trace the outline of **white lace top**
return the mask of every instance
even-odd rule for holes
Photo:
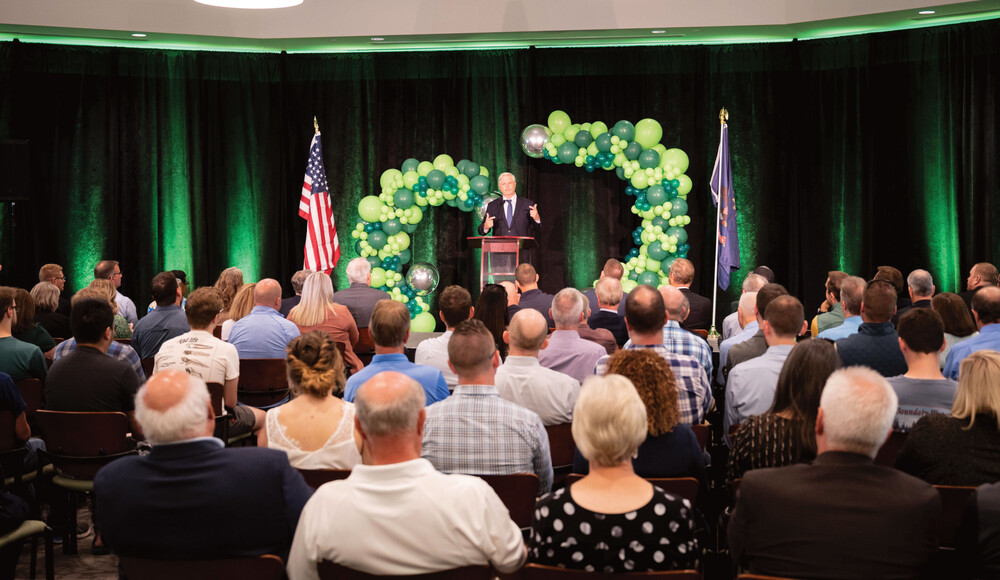
[[[268,447],[285,451],[288,455],[291,466],[300,469],[350,469],[355,465],[361,463],[362,459],[357,447],[353,433],[355,410],[354,404],[345,402],[342,417],[336,429],[324,445],[313,451],[304,451],[299,446],[299,442],[287,436],[285,428],[278,419],[282,406],[268,410],[266,416]]]

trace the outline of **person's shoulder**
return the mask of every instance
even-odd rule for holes
[[[135,484],[135,471],[145,463],[150,462],[149,458],[136,455],[131,455],[116,460],[105,465],[99,470],[94,478],[95,489],[99,492],[108,488],[121,489],[133,489]]]

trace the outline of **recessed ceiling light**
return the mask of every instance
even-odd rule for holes
[[[928,15],[935,14],[935,11],[933,10],[922,10],[917,13],[923,15]]]
[[[143,33],[134,33],[130,36],[138,38],[143,38],[147,37],[147,34]]]
[[[228,8],[253,9],[263,9],[282,8],[296,6],[302,4],[304,0],[194,0],[199,3],[212,6]]]
[[[654,34],[662,34],[666,33],[666,30],[658,29],[656,30],[652,30],[651,33]]]
[[[375,41],[383,41],[385,40],[384,37],[372,36],[374,37],[370,37],[370,40]]]

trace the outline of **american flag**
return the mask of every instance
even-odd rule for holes
[[[729,286],[731,272],[740,268],[740,260],[734,185],[730,157],[727,123],[721,122],[721,130],[720,143],[710,183],[714,206],[721,207],[719,212],[717,253],[718,257],[717,268],[718,286],[725,291]]]
[[[299,216],[308,221],[308,228],[304,248],[304,270],[323,271],[330,274],[340,258],[340,250],[323,161],[320,133],[317,129],[311,142],[310,149],[299,206]]]

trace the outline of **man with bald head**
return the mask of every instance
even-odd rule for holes
[[[281,451],[252,447],[225,449],[222,441],[212,437],[216,419],[204,381],[179,370],[168,370],[155,374],[137,394],[135,415],[153,449],[148,456],[130,456],[107,464],[98,472],[94,483],[104,542],[118,555],[162,560],[235,558],[274,554],[286,558],[301,510],[313,492]]]
[[[681,327],[691,311],[687,296],[677,288],[670,286],[665,286],[658,289],[663,298],[667,317],[666,323],[663,327],[663,342],[668,351],[678,354],[690,356],[698,360],[705,370],[707,378],[710,384],[714,369],[712,361],[712,351],[705,340]]]
[[[533,308],[544,315],[550,327],[554,326],[554,322],[548,312],[553,299],[552,295],[541,291],[538,287],[539,276],[533,266],[527,263],[522,263],[515,270],[515,283],[520,293],[520,297],[518,301],[518,309]]]
[[[233,325],[228,341],[236,348],[240,358],[285,358],[287,344],[300,334],[298,326],[282,317],[279,311],[281,303],[281,286],[275,279],[263,279],[256,284],[253,294],[255,305],[251,312]]]
[[[322,485],[303,510],[288,560],[287,573],[291,579],[318,580],[317,563],[326,560],[367,574],[391,576],[419,575],[472,565],[490,566],[505,574],[520,568],[527,556],[519,529],[492,488],[480,478],[463,475],[447,475],[436,470],[428,460],[420,457],[426,415],[424,393],[419,384],[402,373],[387,371],[374,376],[357,391],[355,428],[363,439],[365,463],[355,466],[349,478]]]
[[[1000,287],[992,286],[982,288],[972,297],[972,311],[974,320],[979,330],[979,334],[954,346],[948,354],[944,370],[944,376],[957,380],[959,376],[959,367],[962,360],[976,351],[986,349],[1000,351]]]
[[[501,397],[537,413],[545,426],[572,422],[572,411],[580,391],[580,382],[565,374],[542,367],[538,361],[538,352],[548,344],[546,321],[539,313],[531,308],[516,313],[508,328],[503,335],[504,340],[509,346],[508,357],[497,370],[495,377],[495,385]]]
[[[133,329],[132,345],[141,359],[152,358],[157,354],[162,344],[170,339],[190,331],[189,324],[183,311],[180,307],[183,297],[175,275],[171,272],[161,272],[152,279],[152,295],[157,307],[138,322]]]

